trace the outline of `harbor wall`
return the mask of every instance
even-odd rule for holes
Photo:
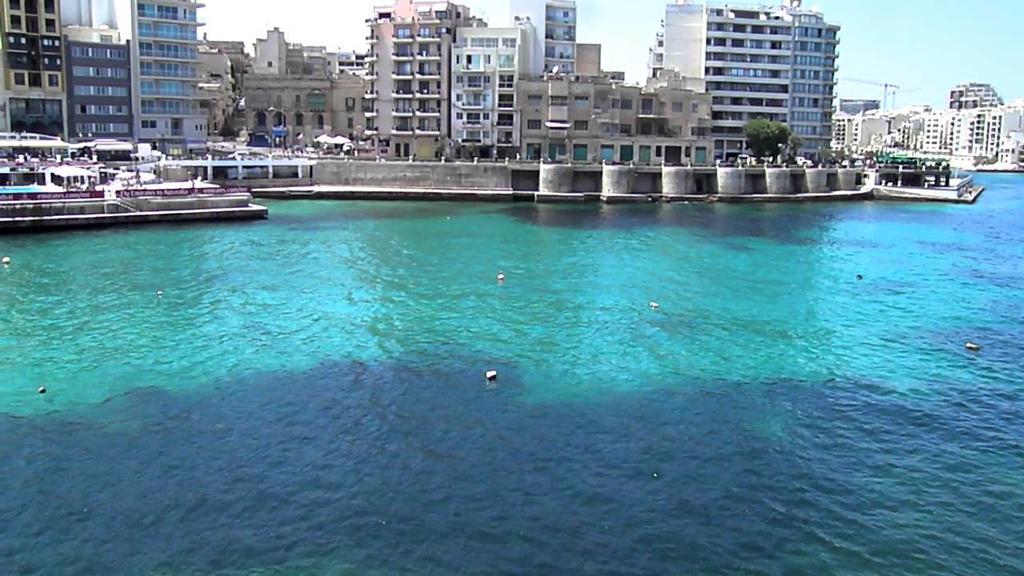
[[[480,190],[512,190],[512,178],[510,166],[500,164],[375,162],[321,161],[315,166],[313,182],[319,185],[368,187],[375,188]],[[573,177],[570,171],[567,178]]]

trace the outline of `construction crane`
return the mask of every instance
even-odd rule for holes
[[[893,108],[895,108],[897,95],[902,91],[899,85],[892,83],[850,78],[846,78],[845,81],[860,84],[875,86],[879,87],[883,89],[883,95],[882,106],[883,110],[888,110],[890,97],[891,96]]]

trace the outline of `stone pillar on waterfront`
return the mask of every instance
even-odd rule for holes
[[[717,170],[717,189],[719,195],[741,195],[746,193],[745,173],[744,169],[740,168],[719,167]]]
[[[573,177],[574,171],[572,165],[552,164],[541,164],[539,176],[539,192],[544,193],[557,193],[561,194],[573,192]]]
[[[765,168],[766,190],[769,195],[788,195],[793,193],[791,170],[787,168]]]
[[[662,169],[662,194],[665,196],[681,196],[694,194],[695,186],[694,169],[690,167],[682,167],[664,166]]]
[[[856,183],[858,170],[849,168],[840,168],[838,171],[838,179],[839,191],[856,191],[857,187]]]
[[[806,168],[806,183],[808,192],[814,194],[820,194],[829,192],[828,185],[828,170],[821,168]]]
[[[621,194],[628,194],[632,193],[635,170],[634,167],[624,166],[604,165],[602,171],[602,196]]]

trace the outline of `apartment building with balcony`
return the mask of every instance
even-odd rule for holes
[[[528,73],[537,76],[555,71],[571,75],[577,73],[577,10],[575,0],[511,0],[510,5],[511,20],[513,23],[524,20],[530,20],[536,32],[530,54],[532,59],[527,65]]]
[[[205,148],[207,135],[207,118],[199,106],[200,93],[198,87],[200,80],[197,67],[199,38],[197,29],[203,25],[198,18],[198,11],[205,5],[195,0],[132,0],[132,89],[135,106],[136,137],[141,142],[150,143],[167,153],[184,154],[190,149]]]
[[[444,157],[450,154],[449,141],[451,137],[451,52],[459,30],[480,24],[471,15],[468,7],[454,3],[425,0],[397,0],[393,4],[377,7],[368,22],[370,29],[370,53],[367,58],[367,91],[366,134],[372,137],[378,154],[384,157],[401,158],[413,157],[431,159]]]
[[[730,5],[713,5],[690,0],[679,0],[667,6],[663,30],[651,52],[650,73],[704,79],[713,98],[712,115],[715,159],[730,160],[746,152],[744,125],[751,120],[761,118],[786,123],[803,142],[801,153],[814,157],[830,146],[840,27],[827,22],[822,13],[803,8],[801,0],[786,0],[785,5],[742,8]]]
[[[705,93],[702,81],[675,79],[652,79],[644,86],[630,86],[601,77],[574,77],[558,75],[545,78],[520,79],[517,94],[521,115],[521,155],[528,160],[635,163],[651,165],[670,164],[707,164],[712,150],[710,113],[711,97]]]
[[[60,4],[58,0],[6,0],[0,3],[0,25],[3,60],[0,70],[3,76],[0,95],[0,131],[32,132],[54,136],[65,135],[65,108],[64,61]]]
[[[518,26],[511,28],[460,28],[451,59],[452,95],[452,137],[455,157],[460,158],[514,158],[519,154],[520,138],[519,112],[516,101],[516,90],[520,79],[526,75],[535,33],[532,22],[520,21]],[[415,112],[419,115],[423,109],[416,107]]]

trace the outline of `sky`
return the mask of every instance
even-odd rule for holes
[[[928,104],[945,107],[950,87],[964,81],[991,82],[1006,101],[1024,97],[1024,75],[1018,71],[1024,28],[1024,0],[805,0],[805,6],[820,8],[828,21],[841,25],[839,56],[839,98],[881,98],[882,88],[849,81],[855,79],[898,84],[904,91],[897,96],[897,105]],[[207,0],[201,15],[210,40],[244,40],[249,46],[269,28],[280,27],[291,42],[347,49],[366,49],[366,22],[376,4],[387,4],[387,0]],[[643,82],[649,49],[664,17],[665,0],[578,0],[578,39],[582,42],[603,44],[603,67],[607,70],[624,70],[630,82]],[[476,14],[484,17],[492,26],[504,24],[508,17],[508,0],[463,0]],[[733,4],[763,4],[771,1],[745,0]]]

